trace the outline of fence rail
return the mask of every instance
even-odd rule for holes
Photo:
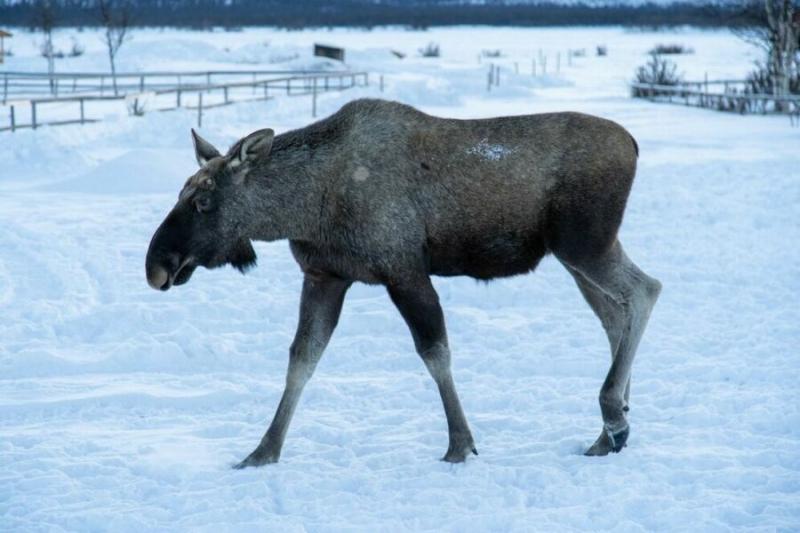
[[[641,83],[632,83],[631,87],[633,96],[653,100],[732,112],[744,113],[773,113],[789,115],[792,121],[800,120],[800,95],[776,95],[749,93],[744,90],[746,85],[744,80],[715,80],[711,81],[699,81],[683,82],[677,85],[665,85]],[[723,91],[712,91],[709,87],[723,86]]]
[[[331,74],[333,71],[315,70],[209,70],[205,71],[156,71],[119,73],[114,76],[108,73],[74,72],[52,73],[9,71],[0,72],[0,95],[3,103],[11,99],[38,97],[49,95],[53,97],[68,94],[112,94],[118,96],[133,92],[180,87],[187,85],[209,85],[248,78],[248,81],[255,82],[277,76],[316,75]],[[116,80],[116,93],[113,87]]]
[[[327,72],[322,74],[306,74],[252,81],[245,81],[211,84],[201,84],[185,85],[114,96],[96,95],[83,95],[33,98],[7,101],[4,105],[8,108],[8,126],[0,125],[0,131],[13,131],[24,128],[35,129],[42,126],[91,123],[101,120],[96,116],[89,116],[87,108],[103,102],[126,102],[129,114],[140,114],[146,101],[153,106],[152,111],[170,111],[183,108],[197,111],[198,125],[202,125],[203,111],[214,108],[251,101],[263,101],[281,94],[288,96],[311,95],[311,116],[316,116],[317,93],[346,90],[358,86],[369,86],[369,75],[365,72]],[[61,116],[47,120],[42,118],[42,109],[56,107]],[[21,120],[22,109],[27,111],[28,121]]]

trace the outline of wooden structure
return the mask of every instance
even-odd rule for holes
[[[118,93],[125,94],[172,89],[188,89],[248,80],[253,83],[266,81],[279,76],[296,76],[320,74],[348,74],[343,72],[315,70],[210,70],[202,71],[121,72],[116,73]],[[111,76],[107,73],[89,72],[56,72],[52,74],[41,72],[0,71],[0,105],[10,100],[73,95],[87,95],[105,96],[112,88]]]
[[[237,103],[270,100],[283,93],[287,96],[311,96],[311,116],[316,117],[318,94],[331,91],[341,91],[360,86],[365,87],[369,85],[369,76],[367,72],[331,72],[309,74],[304,72],[289,76],[269,79],[207,84],[182,85],[114,96],[84,95],[9,100],[5,105],[0,104],[0,117],[4,116],[3,107],[7,108],[8,118],[7,125],[0,119],[0,132],[28,128],[35,129],[39,127],[98,122],[101,115],[109,110],[105,105],[124,100],[130,113],[143,110],[144,101],[149,100],[153,106],[152,111],[170,111],[178,109],[189,109],[197,112],[198,128],[202,125],[203,114],[208,110]],[[64,105],[73,104],[69,109]]]
[[[11,33],[4,30],[0,29],[0,65],[4,62],[5,53],[4,44],[4,39],[14,37]]]
[[[344,62],[345,52],[343,48],[333,47],[334,46],[323,45],[315,43],[314,46],[314,56],[324,57],[337,60]]]
[[[747,90],[747,82],[743,80],[721,80],[684,82],[677,85],[664,85],[641,83],[631,83],[632,96],[651,100],[745,114],[753,113],[762,114],[774,113],[779,114],[788,114],[793,121],[800,119],[800,95],[777,95],[752,93]]]

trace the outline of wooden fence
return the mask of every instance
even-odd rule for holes
[[[677,85],[664,85],[640,83],[631,83],[632,96],[646,99],[731,112],[768,114],[772,113],[787,114],[793,122],[800,120],[800,95],[774,95],[749,93],[745,91],[745,82],[741,80],[716,80],[712,81],[683,82]],[[712,90],[719,87],[723,90]]]
[[[100,102],[126,101],[129,113],[134,114],[144,111],[144,103],[148,101],[155,106],[147,111],[169,111],[181,108],[197,110],[198,125],[202,125],[203,111],[240,102],[267,100],[281,94],[289,96],[311,95],[311,116],[316,116],[317,94],[323,92],[346,90],[353,87],[369,85],[369,77],[367,72],[327,72],[322,74],[307,74],[253,81],[181,86],[116,96],[84,95],[10,100],[4,104],[8,109],[8,124],[0,127],[0,131],[13,131],[23,128],[35,129],[41,126],[48,126],[97,122],[99,118],[89,115],[89,107],[96,107]],[[42,116],[43,110],[57,105],[62,117],[47,119]],[[28,121],[23,121],[20,113],[27,110]]]
[[[12,71],[0,72],[0,101],[5,102],[12,99],[83,94],[105,96],[109,95],[118,96],[134,92],[142,92],[188,86],[208,85],[247,80],[253,83],[278,76],[317,75],[331,73],[331,71],[313,70],[212,70],[208,71],[164,71],[125,73],[115,75],[117,87],[115,94],[112,75],[106,73],[66,72],[52,74],[37,72],[20,72]]]

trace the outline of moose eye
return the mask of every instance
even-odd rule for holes
[[[197,211],[201,213],[209,210],[211,206],[211,201],[210,197],[205,196],[199,197],[194,200],[194,204]]]

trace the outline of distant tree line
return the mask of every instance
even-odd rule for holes
[[[259,25],[268,25],[292,29],[341,26],[365,27],[399,25],[415,28],[471,24],[506,26],[611,25],[651,27],[687,25],[713,27],[730,25],[730,10],[725,3],[718,4],[676,3],[660,5],[650,3],[639,5],[607,5],[539,3],[526,4],[498,1],[489,1],[479,4],[449,0],[302,0],[128,0],[125,5],[135,26],[202,28],[219,27],[234,28]],[[52,0],[55,26],[98,26],[98,0]],[[34,26],[37,0],[0,0],[0,21],[7,26]]]

